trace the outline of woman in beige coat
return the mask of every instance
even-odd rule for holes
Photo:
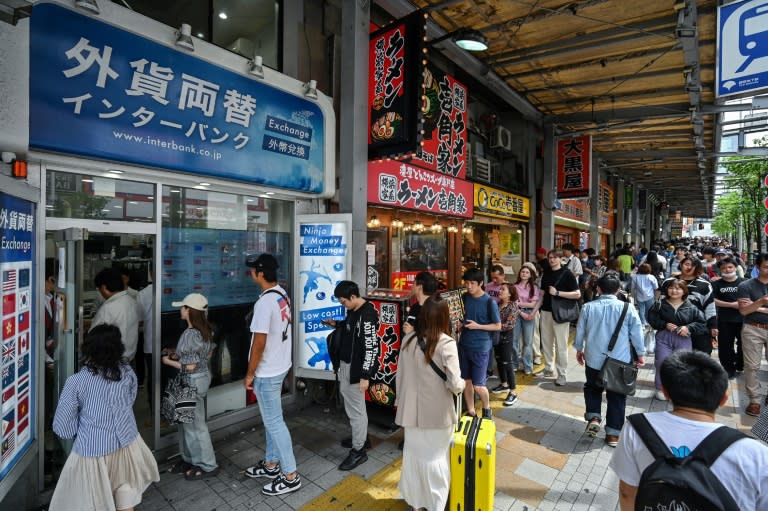
[[[450,327],[448,304],[437,297],[431,297],[423,305],[417,320],[416,330],[405,338],[400,352],[396,382],[397,395],[396,400],[397,412],[395,422],[404,428],[403,461],[399,489],[409,508],[430,511],[442,511],[446,505],[450,484],[449,446],[457,419],[453,396],[462,392],[464,385],[460,372],[456,342],[447,333]],[[431,359],[444,374],[445,380],[429,365]]]

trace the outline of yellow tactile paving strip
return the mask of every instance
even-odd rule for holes
[[[355,474],[350,475],[324,493],[304,505],[299,511],[350,511],[354,510],[377,511],[404,511],[407,507],[404,501],[400,499],[397,487],[400,478],[402,458],[398,458],[367,480]],[[536,501],[544,497],[539,488],[532,488],[527,480],[522,481],[514,472],[524,458],[521,448],[512,448],[512,441],[503,443],[507,447],[503,454],[503,459],[497,459],[497,485],[512,494],[534,492],[535,498],[526,499]],[[536,430],[498,419],[497,428],[507,434],[514,434],[513,430],[520,435],[516,437],[521,441],[538,441]],[[535,383],[535,376],[516,373],[516,391],[518,395],[527,387]],[[491,405],[493,409],[502,408],[506,394],[491,395]],[[536,451],[542,458],[546,457],[545,453]],[[540,449],[552,453],[548,449],[541,447]],[[525,457],[531,457],[526,452]]]

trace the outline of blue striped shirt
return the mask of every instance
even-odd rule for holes
[[[53,429],[60,438],[75,438],[73,451],[82,456],[89,457],[103,456],[128,446],[136,439],[138,432],[133,411],[133,406],[137,391],[137,377],[129,365],[122,365],[122,377],[120,381],[111,381],[92,373],[88,368],[83,368],[77,373],[69,377],[60,396],[53,423]]]

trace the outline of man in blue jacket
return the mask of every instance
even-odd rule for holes
[[[586,433],[595,438],[600,429],[601,419],[601,408],[603,388],[598,383],[598,374],[606,359],[609,343],[624,308],[624,302],[619,300],[616,295],[620,288],[620,281],[612,276],[604,276],[597,280],[597,289],[600,296],[595,300],[584,305],[577,324],[574,346],[578,364],[585,366],[586,380],[583,389],[586,408],[585,418],[588,422]],[[641,321],[634,307],[629,306],[613,350],[609,353],[612,358],[625,362],[631,362],[630,342],[638,354],[637,364],[643,365],[645,351]],[[616,447],[625,416],[626,396],[606,390],[607,404],[605,440],[610,447]]]

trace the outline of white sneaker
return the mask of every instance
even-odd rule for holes
[[[655,392],[655,398],[660,401],[667,401],[667,399],[664,395],[662,391],[659,390]]]
[[[284,474],[280,474],[279,476],[264,486],[261,492],[262,494],[271,496],[280,495],[297,491],[301,486],[301,479],[297,473],[296,476],[293,480],[288,480]]]

